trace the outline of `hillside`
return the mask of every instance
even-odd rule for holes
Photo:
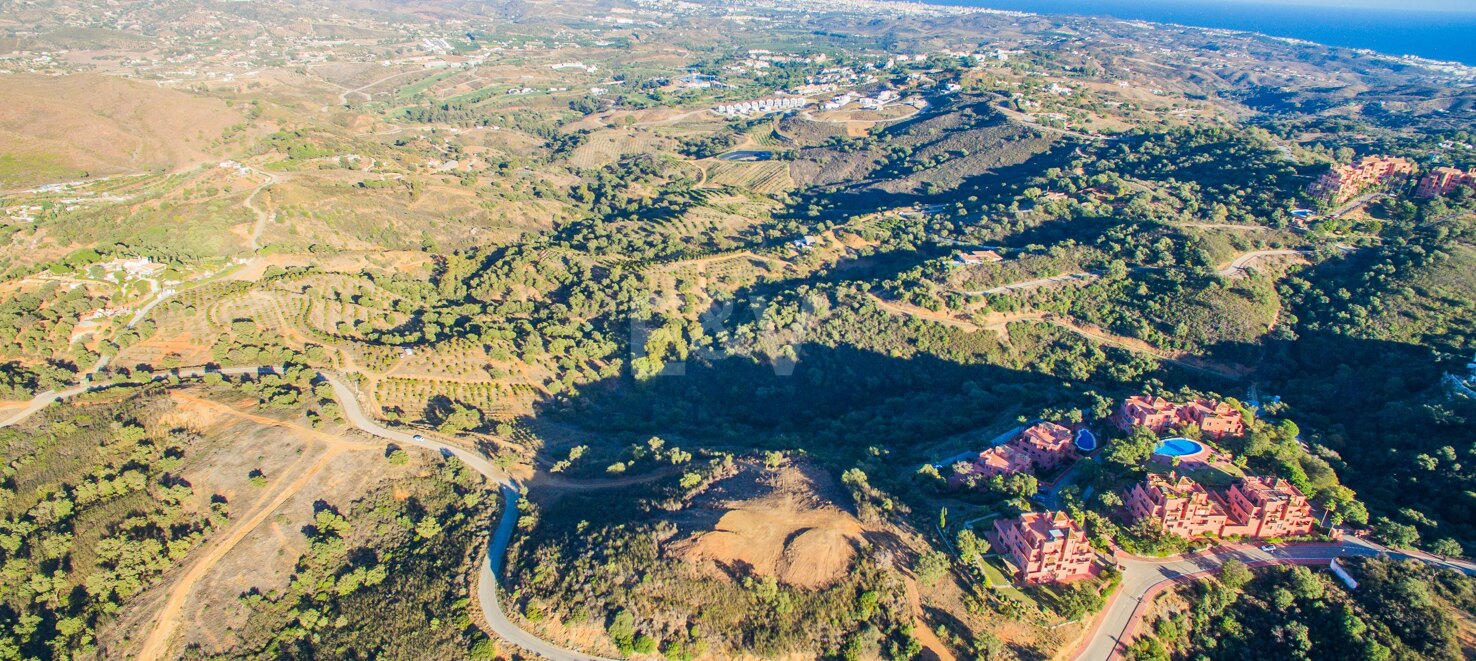
[[[15,188],[92,177],[183,169],[219,160],[223,153],[218,145],[227,128],[244,120],[244,111],[215,98],[202,97],[143,82],[90,74],[60,76],[0,75],[0,95],[8,100],[0,109],[0,188]]]
[[[1470,657],[1473,628],[1469,614],[1476,605],[1476,583],[1456,572],[1430,570],[1414,563],[1364,558],[1347,561],[1347,571],[1359,584],[1352,590],[1325,568],[1279,568],[1250,571],[1241,565],[1215,579],[1202,581],[1158,598],[1151,617],[1152,635],[1140,638],[1126,656],[1135,660],[1192,658],[1215,659],[1315,657],[1320,658],[1408,658],[1456,660]]]
[[[1475,571],[1476,543],[1476,400],[1456,386],[1476,343],[1476,69],[1219,30],[878,0],[498,0],[472,3],[425,0],[40,0],[0,13],[0,534],[0,659],[470,659],[577,658],[1102,661],[1133,632],[1154,632],[1164,658],[1280,658],[1327,649],[1345,658],[1452,656],[1447,618],[1471,607],[1468,588],[1444,575],[1389,564],[1381,601],[1275,569],[1232,590],[1186,588],[1163,608],[1165,628],[1138,625],[1137,603],[1173,572],[1215,569],[1231,557],[1278,565],[1382,554]],[[1230,506],[1270,498],[1286,508]]]

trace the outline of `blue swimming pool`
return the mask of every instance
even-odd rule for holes
[[[1191,439],[1175,437],[1163,440],[1155,449],[1155,454],[1171,457],[1178,457],[1192,455],[1202,452],[1205,447],[1200,443]]]
[[[1091,452],[1097,448],[1097,441],[1093,433],[1086,428],[1082,428],[1077,431],[1075,439],[1075,444],[1078,449],[1083,452]]]

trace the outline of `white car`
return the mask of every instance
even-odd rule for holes
[[[416,434],[412,436],[412,440],[419,442],[424,442],[425,438],[420,434]]]
[[[1276,545],[1271,544],[1267,544],[1259,547],[1261,551],[1266,552],[1271,552],[1277,549]]]

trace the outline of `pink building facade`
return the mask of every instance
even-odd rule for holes
[[[1282,479],[1251,476],[1244,478],[1219,495],[1211,492],[1185,476],[1150,474],[1145,482],[1134,486],[1124,498],[1124,508],[1131,521],[1152,520],[1171,534],[1190,539],[1207,536],[1260,538],[1304,536],[1310,533],[1314,525],[1310,505],[1298,489]]]
[[[1172,475],[1167,477],[1151,473],[1145,482],[1134,486],[1128,493],[1124,503],[1132,521],[1151,520],[1170,533],[1186,539],[1220,534],[1228,520],[1225,510],[1215,501],[1204,487],[1187,477]]]
[[[1083,530],[1063,512],[1022,514],[1018,519],[995,521],[993,540],[1018,569],[1019,580],[1029,583],[1069,582],[1093,576],[1093,554]]]
[[[1415,197],[1428,198],[1442,196],[1450,193],[1463,186],[1476,186],[1476,170],[1464,171],[1449,167],[1438,167],[1429,172],[1420,179],[1415,192]]]
[[[1197,400],[1183,405],[1179,405],[1157,396],[1138,395],[1126,399],[1110,419],[1114,424],[1125,431],[1137,426],[1147,427],[1156,433],[1163,433],[1172,429],[1191,425],[1199,427],[1206,435],[1216,439],[1243,434],[1245,430],[1245,423],[1239,410],[1225,402],[1205,400]]]
[[[1052,422],[1045,422],[1030,426],[1009,443],[1027,454],[1039,470],[1051,470],[1075,458],[1074,434],[1068,428]]]
[[[1303,494],[1294,486],[1282,479],[1250,476],[1238,481],[1223,496],[1224,506],[1231,521],[1222,529],[1222,536],[1240,536],[1256,538],[1292,537],[1310,534],[1314,524],[1310,506]]]
[[[1054,423],[1044,422],[1029,427],[1006,443],[981,452],[962,470],[955,470],[949,481],[953,487],[961,486],[970,479],[987,480],[993,477],[1040,470],[1051,470],[1075,458],[1074,436],[1070,429]]]
[[[1322,175],[1309,186],[1308,195],[1335,204],[1344,202],[1361,192],[1377,186],[1405,182],[1415,171],[1415,165],[1404,158],[1375,156],[1367,156],[1350,166],[1336,166]]]

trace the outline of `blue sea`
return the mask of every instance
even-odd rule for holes
[[[1257,32],[1268,35],[1295,38],[1330,45],[1368,49],[1392,55],[1412,55],[1476,65],[1476,1],[1444,0],[1449,7],[1465,7],[1454,10],[1424,9],[1394,9],[1363,7],[1337,7],[1240,0],[928,0],[937,4],[962,5],[1047,14],[1097,16]]]

